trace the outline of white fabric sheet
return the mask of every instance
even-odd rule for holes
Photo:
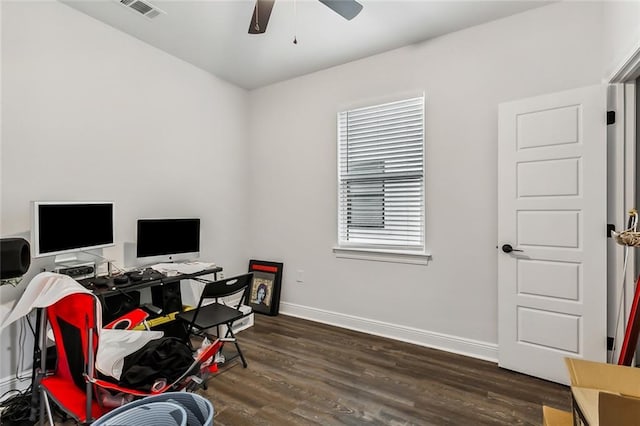
[[[35,276],[28,284],[24,292],[20,298],[12,308],[8,309],[8,313],[0,324],[0,331],[12,323],[28,314],[32,309],[50,306],[68,295],[78,293],[85,293],[92,294],[92,292],[81,285],[71,277],[50,272],[43,272]],[[99,318],[101,324],[101,315]]]

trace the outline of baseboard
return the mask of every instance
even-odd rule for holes
[[[413,328],[383,322],[309,307],[285,302],[281,302],[278,310],[281,314],[309,320],[397,340],[467,356],[497,363],[498,355],[498,348],[496,344]]]
[[[28,388],[31,384],[31,380],[18,380],[15,376],[12,376],[0,379],[0,397],[10,390],[15,390],[22,391]],[[31,377],[31,370],[21,372],[20,377]],[[5,399],[6,398],[11,397],[13,393],[10,395],[6,395]]]

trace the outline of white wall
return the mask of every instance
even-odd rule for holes
[[[640,48],[640,0],[633,0],[621,1],[605,1],[603,17],[604,21],[604,76],[608,78],[622,66],[626,60]]]
[[[29,230],[29,201],[37,199],[111,199],[117,203],[117,246],[103,253],[122,262],[124,242],[135,241],[135,219],[144,216],[200,216],[203,220],[203,258],[215,260],[231,272],[245,270],[247,257],[285,261],[282,311],[490,358],[495,356],[497,324],[496,287],[496,185],[497,104],[503,101],[597,83],[625,57],[638,39],[637,2],[611,4],[570,2],[553,5],[258,90],[249,94],[56,2],[3,2],[2,7],[2,137],[0,141],[0,236],[26,234]],[[433,261],[427,266],[335,259],[332,253],[336,234],[336,168],[335,113],[343,108],[423,91],[427,94],[427,238]],[[17,330],[13,328],[0,335],[0,383],[14,372],[19,352]],[[0,293],[2,302],[14,299],[24,289],[2,287]],[[27,279],[51,261],[35,261]],[[302,284],[294,282],[298,270],[304,270]],[[616,37],[627,41],[614,45]]]
[[[135,242],[136,219],[142,217],[200,217],[202,221],[201,259],[218,262],[228,273],[246,271],[248,263],[248,178],[246,173],[248,96],[246,92],[57,2],[2,2],[2,96],[1,205],[0,235],[7,236],[28,233],[30,229],[30,200],[115,200],[116,246],[103,252],[122,266],[125,242]],[[16,328],[11,328],[0,335],[0,381],[13,374],[20,350]],[[2,303],[14,299],[25,289],[23,284],[16,289],[6,286],[0,288]],[[33,262],[26,280],[52,261],[48,259]],[[24,352],[30,357],[31,352],[28,344]]]
[[[284,261],[285,267],[281,311],[493,359],[497,357],[497,107],[500,102],[597,83],[602,80],[602,3],[566,3],[556,4],[278,84],[251,92],[252,201],[255,206],[251,227],[254,256]],[[434,258],[428,267],[335,258],[331,249],[336,243],[336,113],[345,107],[423,91],[426,95],[427,245]],[[296,283],[297,270],[304,270],[304,283]]]

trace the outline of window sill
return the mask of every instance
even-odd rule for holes
[[[372,249],[362,248],[356,248],[334,247],[333,251],[337,259],[338,258],[364,260],[384,262],[398,263],[422,265],[428,265],[432,258],[431,254],[420,252],[397,251],[389,250]]]

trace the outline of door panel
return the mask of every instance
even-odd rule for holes
[[[579,173],[580,159],[565,159],[563,160],[553,160],[519,163],[517,166],[517,188],[519,197],[553,196],[572,195],[576,196],[579,195]],[[538,179],[542,175],[547,176],[549,179]]]
[[[559,349],[567,352],[578,353],[579,349],[579,331],[580,319],[577,315],[572,315],[538,309],[518,307],[518,343],[526,343],[544,348]],[[551,328],[555,331],[552,333],[548,332]]]
[[[579,143],[579,124],[580,111],[577,105],[555,108],[544,110],[533,110],[529,112],[524,112],[517,117],[517,144],[519,149],[533,148],[547,146],[576,143]]]
[[[579,244],[579,225],[580,211],[534,211],[517,211],[517,241],[519,245],[573,248],[578,248]]]
[[[579,296],[580,282],[580,264],[567,262],[553,262],[534,260],[517,259],[518,283],[518,293],[522,295],[526,294],[577,301]]]
[[[562,358],[569,356],[605,362],[606,356],[606,93],[605,87],[595,86],[501,104],[499,109],[498,246],[509,244],[519,251],[507,253],[500,251],[498,258],[499,336],[499,366],[561,383],[569,383]]]

